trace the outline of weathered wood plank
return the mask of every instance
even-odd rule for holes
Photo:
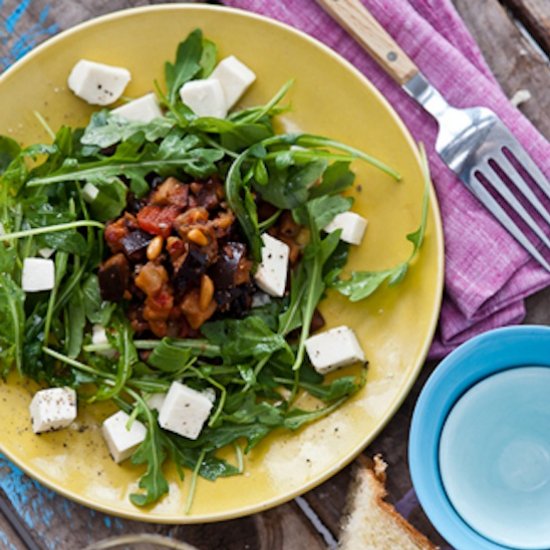
[[[504,0],[504,4],[510,8],[515,17],[523,23],[528,31],[538,43],[545,52],[550,56],[550,2],[547,0]]]
[[[550,110],[550,72],[547,60],[542,57],[522,34],[509,14],[497,0],[482,0],[473,2],[469,0],[454,0],[455,5],[478,43],[487,61],[505,93],[511,98],[519,89],[528,89],[532,98],[521,106],[521,110],[546,137],[550,137],[550,118],[547,114]]]
[[[15,513],[8,502],[0,492],[0,548],[7,550],[27,550],[27,545],[21,538],[13,528],[8,519],[10,516],[15,515]]]

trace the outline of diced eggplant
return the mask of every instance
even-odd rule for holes
[[[111,257],[100,266],[98,275],[101,295],[103,300],[116,302],[122,300],[129,281],[129,267],[127,259],[121,252]]]
[[[196,248],[192,247],[186,257],[185,260],[175,273],[173,279],[174,288],[178,294],[185,294],[189,288],[199,285],[201,275],[205,273],[209,265],[208,256]]]
[[[124,253],[128,259],[135,263],[141,261],[145,258],[146,251],[149,244],[153,237],[151,235],[140,230],[137,230],[130,233],[121,240],[122,248]]]
[[[244,244],[236,242],[228,242],[223,248],[217,262],[209,269],[209,275],[213,282],[216,289],[228,289],[236,286],[236,280],[240,262],[245,256],[246,252],[246,248]]]

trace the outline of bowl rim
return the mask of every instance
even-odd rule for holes
[[[454,509],[446,494],[441,478],[439,466],[439,443],[444,423],[450,411],[459,398],[477,383],[497,373],[516,368],[539,366],[550,367],[550,356],[547,351],[550,340],[550,326],[522,325],[495,329],[473,338],[460,346],[444,359],[431,375],[421,391],[412,416],[408,449],[410,474],[419,502],[436,529],[447,541],[458,549],[499,550],[510,550],[510,547],[492,541],[478,533],[465,522]],[[504,342],[506,346],[506,354],[502,354]]]
[[[437,244],[437,273],[436,298],[424,344],[418,353],[417,363],[411,370],[411,374],[398,391],[395,398],[388,406],[386,413],[381,419],[377,428],[359,444],[320,475],[308,481],[292,491],[288,491],[262,503],[250,505],[214,514],[183,516],[133,513],[123,510],[114,510],[100,503],[92,501],[73,491],[52,483],[35,472],[25,464],[21,464],[0,444],[0,451],[20,469],[26,474],[57,493],[78,503],[111,515],[146,522],[177,524],[189,524],[208,523],[238,518],[261,512],[284,503],[309,491],[326,481],[354,460],[379,434],[393,417],[410,392],[421,371],[431,346],[436,329],[442,304],[445,268],[443,230],[440,210],[433,182],[429,189],[430,201],[430,210],[433,217],[433,238]],[[319,40],[296,28],[272,18],[242,9],[224,6],[205,4],[168,4],[164,3],[120,9],[76,24],[47,39],[15,62],[0,75],[0,83],[17,71],[25,64],[44,50],[68,36],[94,26],[113,20],[155,11],[192,11],[203,12],[214,11],[235,14],[253,21],[264,22],[299,36],[344,66],[362,82],[388,111],[410,146],[419,164],[421,160],[417,145],[408,128],[389,101],[359,69],[341,55]]]

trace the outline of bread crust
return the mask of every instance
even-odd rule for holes
[[[352,486],[351,486],[341,526],[340,540],[338,548],[342,550],[371,549],[389,550],[387,546],[381,544],[369,536],[368,529],[360,530],[360,524],[369,527],[369,517],[372,521],[376,515],[383,514],[386,523],[390,523],[395,535],[411,543],[406,547],[412,550],[434,550],[438,547],[433,545],[426,536],[419,532],[398,513],[392,505],[384,500],[387,495],[385,486],[387,465],[380,455],[376,455],[371,459],[361,455],[358,460],[354,470]],[[365,497],[368,501],[369,509],[365,509]],[[405,550],[404,546],[401,550]]]

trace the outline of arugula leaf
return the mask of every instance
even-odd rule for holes
[[[0,136],[0,174],[6,171],[6,170],[11,163],[20,153],[21,149],[18,143],[14,140],[6,136]]]
[[[282,349],[289,349],[286,341],[283,336],[275,333],[271,330],[262,318],[251,316],[241,320],[229,319],[207,323],[201,327],[201,331],[210,342],[220,346],[222,355],[229,362],[238,362],[251,357],[258,359],[268,357],[276,351]]]
[[[338,195],[333,196],[325,195],[309,200],[307,210],[309,216],[311,216],[317,228],[322,229],[332,221],[336,215],[348,211],[351,207],[353,203],[353,199],[349,197],[343,197]],[[297,209],[293,212],[299,223],[305,225],[308,223],[307,216],[304,216],[304,210]]]
[[[119,395],[123,390],[132,373],[132,367],[138,360],[137,351],[133,342],[133,333],[129,321],[121,316],[113,320],[112,325],[114,329],[114,340],[115,348],[119,353],[117,365],[116,377],[113,384],[100,387],[93,399],[98,401],[111,399]]]
[[[239,221],[240,225],[249,244],[252,257],[257,262],[261,261],[261,254],[262,242],[258,222],[258,218],[256,206],[251,194],[249,186],[244,183],[242,178],[241,171],[243,165],[251,153],[249,149],[239,155],[239,156],[231,165],[225,181],[225,189],[227,201],[231,209]]]
[[[83,304],[86,316],[90,323],[101,325],[105,327],[109,324],[110,319],[116,307],[115,303],[105,301],[101,299],[98,276],[92,272],[85,280],[82,285],[82,292]]]
[[[200,78],[207,78],[211,74],[214,69],[216,65],[217,59],[217,45],[213,42],[207,38],[203,38],[202,43],[202,52],[199,63],[201,68]]]
[[[164,372],[175,372],[179,371],[188,364],[193,355],[192,350],[173,345],[168,339],[163,339],[154,349],[147,361],[151,365]]]
[[[328,166],[324,173],[321,181],[318,185],[314,185],[310,190],[309,195],[311,199],[325,195],[334,195],[342,192],[349,188],[353,183],[355,179],[355,175],[349,168],[350,163],[343,161],[337,161]]]
[[[114,178],[124,176],[130,180],[130,188],[138,197],[143,195],[150,189],[144,177],[151,172],[155,172],[162,176],[167,176],[174,173],[179,169],[195,177],[203,178],[218,171],[215,163],[225,155],[218,149],[198,148],[187,149],[191,145],[196,144],[196,141],[169,135],[158,146],[154,144],[148,144],[141,150],[143,143],[139,133],[118,145],[114,155],[98,161],[89,163],[65,163],[61,169],[46,177],[31,178],[27,183],[27,187],[33,187],[69,181],[92,181],[94,185],[111,184]]]
[[[67,319],[71,321],[68,324],[68,330],[66,334],[66,353],[69,358],[76,358],[80,353],[82,345],[84,329],[86,322],[85,310],[81,291],[79,289],[73,293],[69,302],[66,312]]]
[[[169,491],[169,487],[162,470],[162,467],[167,457],[166,444],[162,433],[158,424],[149,411],[149,420],[147,424],[147,434],[145,439],[132,456],[131,461],[134,464],[147,464],[147,468],[146,473],[139,479],[139,488],[145,491],[142,493],[134,493],[130,495],[130,499],[133,504],[137,506],[145,506],[158,500]]]
[[[327,167],[327,162],[323,160],[307,162],[306,164],[292,168],[283,167],[278,169],[275,163],[269,163],[267,168],[269,176],[269,180],[267,185],[256,185],[255,190],[267,201],[279,208],[286,209],[292,209],[304,204],[308,199],[309,193],[309,189],[322,175]]]
[[[203,41],[202,32],[199,28],[188,34],[188,37],[178,45],[175,62],[173,64],[169,62],[165,62],[165,78],[167,89],[167,98],[170,104],[176,103],[180,88],[188,81],[194,78],[206,65],[206,61],[202,59],[203,53]],[[201,60],[205,65],[201,66]],[[207,46],[210,51],[211,47]]]
[[[0,357],[1,373],[5,377],[14,364],[18,371],[22,373],[22,363],[25,316],[24,310],[25,294],[7,273],[0,273],[0,325],[2,329],[0,333]]]
[[[147,142],[153,142],[166,136],[174,126],[175,122],[165,117],[155,119],[149,122],[145,123],[137,121],[131,121],[105,110],[93,113],[90,121],[81,138],[81,143],[85,145],[92,145],[102,148],[106,148],[120,142],[128,139],[137,133],[141,132],[144,136]]]

